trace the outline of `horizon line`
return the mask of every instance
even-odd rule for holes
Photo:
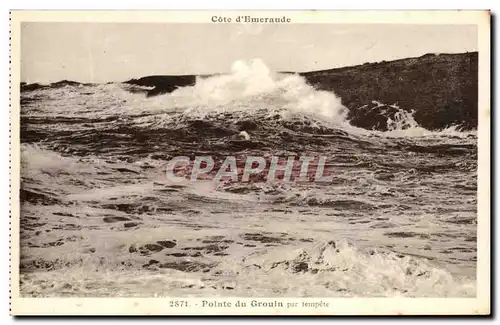
[[[65,82],[76,83],[86,85],[108,84],[117,83],[125,83],[129,81],[143,79],[141,78],[157,76],[158,77],[180,77],[184,76],[201,77],[209,77],[219,75],[226,75],[231,73],[229,72],[214,72],[216,73],[202,74],[162,74],[154,75],[154,74],[137,77],[132,77],[129,79],[121,81],[84,82],[73,79],[63,79],[47,83],[36,81],[28,83],[25,81],[20,82],[21,85],[31,85],[35,84],[44,85],[50,85]],[[470,51],[454,53],[430,52],[419,56],[411,57],[407,57],[391,60],[389,61],[385,60],[373,62],[367,62],[360,64],[350,65],[333,68],[322,69],[318,70],[298,71],[277,71],[274,73],[293,74],[306,74],[320,72],[325,72],[335,70],[339,70],[360,67],[366,65],[383,64],[405,60],[422,58],[429,56],[452,55],[478,54],[478,50],[474,51]]]

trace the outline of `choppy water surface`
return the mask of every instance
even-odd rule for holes
[[[21,292],[28,296],[95,296],[118,295],[136,296],[171,295],[194,296],[382,296],[475,296],[477,198],[476,194],[477,142],[476,132],[459,132],[457,128],[429,131],[419,127],[409,114],[402,112],[398,119],[389,121],[389,132],[353,128],[346,119],[346,110],[334,94],[317,91],[295,75],[272,75],[264,66],[236,64],[234,74],[201,79],[192,87],[180,88],[173,93],[149,98],[122,84],[78,85],[24,92],[21,96],[22,187],[21,194]],[[326,156],[334,178],[330,184],[270,182],[257,178],[247,183],[214,183],[209,175],[203,180],[173,184],[165,176],[165,165],[173,156],[212,156],[216,161],[231,155],[243,160],[248,156]],[[249,140],[237,139],[243,129],[251,135]],[[373,110],[382,106],[374,101]]]

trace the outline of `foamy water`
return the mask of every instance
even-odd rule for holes
[[[232,74],[200,78],[195,86],[180,88],[170,94],[147,98],[143,94],[129,92],[131,85],[112,84],[43,89],[22,94],[22,127],[21,292],[27,296],[97,296],[116,295],[139,296],[169,295],[188,296],[413,296],[474,296],[476,259],[476,197],[477,139],[475,131],[461,132],[459,127],[431,131],[420,127],[411,113],[403,110],[387,121],[388,131],[366,130],[352,126],[347,119],[347,109],[334,93],[316,90],[297,75],[273,73],[260,61],[234,63]],[[165,176],[165,166],[174,156],[213,156],[217,162],[230,154],[243,162],[246,156],[326,156],[334,177],[330,184],[269,182],[259,178],[247,183],[216,183],[209,174],[203,180],[173,184]],[[247,141],[237,137],[243,131],[250,135]],[[384,106],[374,100],[373,109]]]

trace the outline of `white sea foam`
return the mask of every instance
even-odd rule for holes
[[[230,258],[225,258],[207,272],[183,272],[171,269],[150,270],[124,269],[120,261],[124,260],[131,264],[143,263],[140,257],[131,257],[120,248],[125,241],[141,240],[138,238],[118,234],[114,237],[105,236],[105,240],[99,240],[93,243],[101,256],[109,254],[104,260],[90,257],[79,252],[51,256],[59,259],[61,264],[69,264],[74,266],[41,273],[24,274],[21,279],[22,293],[49,296],[209,296],[294,297],[298,296],[345,297],[387,297],[396,296],[419,297],[470,297],[475,295],[475,283],[469,279],[452,277],[447,271],[430,266],[425,262],[406,257],[399,257],[394,254],[380,253],[366,253],[344,242],[338,243],[336,247],[326,243],[318,243],[293,247],[276,247],[262,248],[249,255],[246,250],[236,251],[232,249]],[[146,235],[149,239],[160,236],[160,231],[150,232]]]
[[[182,88],[165,97],[187,100],[185,105],[191,107],[186,113],[193,114],[201,114],[225,112],[236,112],[241,111],[251,114],[251,112],[264,109],[269,111],[269,115],[278,113],[285,117],[298,114],[320,118],[340,124],[345,122],[347,110],[341,103],[341,99],[331,92],[319,91],[307,84],[304,78],[294,74],[278,74],[273,72],[260,60],[253,60],[249,62],[237,61],[233,65],[231,74],[214,76],[206,78],[198,78],[195,86]]]
[[[343,296],[475,296],[476,176],[473,161],[468,158],[455,163],[454,156],[442,158],[413,155],[393,147],[384,147],[397,153],[375,151],[371,156],[369,145],[358,151],[356,145],[337,161],[336,185],[327,187],[293,186],[281,183],[224,184],[217,187],[208,180],[171,185],[164,180],[164,161],[130,155],[135,164],[110,157],[101,159],[73,154],[70,140],[58,142],[63,131],[85,130],[79,134],[67,133],[67,137],[87,136],[91,132],[117,130],[122,122],[140,124],[144,133],[153,128],[172,127],[172,116],[200,118],[230,112],[233,119],[258,115],[257,122],[264,121],[267,116],[280,115],[282,119],[301,118],[313,124],[331,126],[361,137],[381,138],[388,145],[397,137],[406,138],[411,145],[419,142],[415,138],[457,138],[460,144],[475,132],[462,132],[456,127],[440,131],[429,131],[419,126],[411,113],[401,111],[388,121],[388,132],[361,129],[350,125],[340,98],[329,92],[316,90],[299,75],[274,73],[259,60],[235,63],[231,74],[200,78],[196,85],[178,89],[172,93],[148,98],[142,93],[130,93],[117,84],[46,89],[22,95],[42,98],[28,103],[22,114],[42,117],[51,123],[28,123],[28,131],[46,131],[46,145],[57,145],[57,153],[42,146],[21,144],[23,189],[33,195],[22,204],[24,221],[34,230],[23,229],[21,262],[23,267],[21,290],[26,295],[122,295]],[[212,265],[208,271],[185,271],[166,268],[150,269],[143,267],[153,259],[162,263],[206,263]],[[136,248],[174,239],[178,245],[172,249],[142,253]],[[96,118],[99,122],[89,121],[52,124],[51,116]],[[228,247],[216,256],[209,246],[223,244]],[[125,137],[116,143],[102,145],[127,147],[128,141]],[[93,155],[95,147],[74,141]],[[370,249],[386,249],[390,252],[370,253]],[[430,171],[418,174],[420,163]],[[459,164],[471,164],[470,169],[462,170]],[[249,131],[252,141],[261,135]],[[100,121],[104,117],[114,117],[108,121]],[[375,102],[375,108],[386,106]]]
[[[46,205],[27,203],[23,205],[24,214],[38,217],[46,225],[38,226],[37,230],[51,229],[49,233],[29,237],[29,242],[44,248],[30,249],[22,256],[23,267],[30,268],[32,264],[52,266],[50,270],[40,269],[22,274],[21,289],[25,295],[72,296],[155,295],[242,296],[351,296],[470,297],[475,295],[475,279],[470,270],[472,261],[457,265],[443,262],[444,256],[464,258],[460,251],[444,255],[439,252],[466,243],[461,239],[440,241],[442,234],[454,236],[474,233],[475,226],[465,228],[463,222],[452,223],[439,221],[441,214],[454,221],[456,213],[440,214],[424,209],[412,214],[369,208],[379,203],[375,196],[362,196],[368,193],[382,193],[385,204],[398,204],[402,197],[387,195],[387,184],[357,170],[343,173],[346,180],[355,180],[359,186],[336,186],[328,189],[291,187],[284,184],[259,184],[247,194],[237,190],[233,193],[218,189],[209,181],[172,186],[164,183],[151,171],[143,172],[135,179],[128,174],[115,171],[120,164],[109,164],[99,159],[67,157],[37,146],[22,145],[23,168],[24,188],[33,191],[49,191],[62,201],[79,203]],[[183,263],[203,263],[211,265],[209,271],[185,271],[166,268],[152,270],[143,268],[151,259],[181,267]],[[144,256],[130,248],[156,243],[163,240],[177,240],[176,248]],[[166,253],[194,253],[211,245],[225,245],[224,257],[203,251],[203,256],[169,257]],[[127,228],[120,222],[107,222],[102,219],[131,218],[141,226]],[[148,207],[148,214],[122,212],[112,207]],[[408,238],[387,238],[385,232],[407,232]],[[392,252],[370,252],[388,244],[397,245]],[[432,197],[450,198],[449,192],[433,190]],[[459,216],[460,220],[470,218],[474,214],[466,211]],[[64,245],[43,246],[62,238]],[[351,219],[371,222],[357,224],[345,223]],[[434,185],[444,184],[433,175],[428,181],[435,180]],[[455,201],[450,201],[444,208],[457,205]],[[369,212],[359,215],[363,205]],[[126,169],[133,170],[135,164],[127,164]],[[380,223],[386,223],[378,228],[369,228]],[[426,250],[424,245],[432,245],[432,250]],[[440,240],[430,242],[429,236]],[[234,184],[235,189],[241,188],[241,184]]]
[[[453,126],[443,130],[431,131],[420,126],[414,119],[414,112],[401,109],[393,117],[387,120],[387,131],[372,131],[352,126],[347,119],[348,110],[342,103],[341,99],[332,92],[318,90],[308,84],[304,78],[296,74],[275,73],[259,59],[247,61],[236,61],[232,66],[231,73],[198,78],[194,86],[182,87],[170,93],[152,97],[145,97],[143,93],[132,93],[125,90],[129,85],[113,84],[73,87],[36,91],[31,94],[36,96],[43,92],[53,99],[38,109],[44,111],[43,115],[70,116],[80,116],[101,118],[105,116],[130,116],[148,114],[157,114],[153,117],[147,116],[136,119],[138,123],[160,126],[167,126],[171,119],[171,113],[178,113],[195,118],[200,118],[221,113],[232,113],[236,116],[249,116],[259,113],[269,117],[278,114],[284,119],[307,117],[313,121],[318,120],[331,126],[343,129],[351,133],[363,135],[375,135],[392,138],[407,137],[452,137],[465,138],[476,135],[476,131],[462,132],[458,126]],[[385,103],[374,101],[374,109],[383,109]],[[37,115],[37,112],[32,112],[28,115]],[[86,94],[82,98],[82,92]]]

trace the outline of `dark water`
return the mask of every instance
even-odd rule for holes
[[[261,71],[209,78],[169,94],[147,98],[129,85],[72,85],[23,92],[21,96],[22,187],[21,192],[21,289],[24,295],[144,295],[321,296],[475,296],[477,194],[477,138],[475,132],[460,132],[456,129],[429,131],[418,126],[410,114],[403,111],[391,117],[384,132],[352,127],[346,119],[346,110],[334,94],[315,90],[295,75],[273,79]],[[171,183],[165,175],[167,161],[177,156],[212,156],[218,166],[228,156],[235,156],[239,164],[249,156],[280,157],[296,156],[327,157],[326,169],[334,176],[330,183],[268,181],[263,177],[252,177],[249,182],[213,182],[214,172],[195,182]],[[251,136],[247,141],[237,136],[242,130]],[[373,102],[373,110],[388,106]]]

